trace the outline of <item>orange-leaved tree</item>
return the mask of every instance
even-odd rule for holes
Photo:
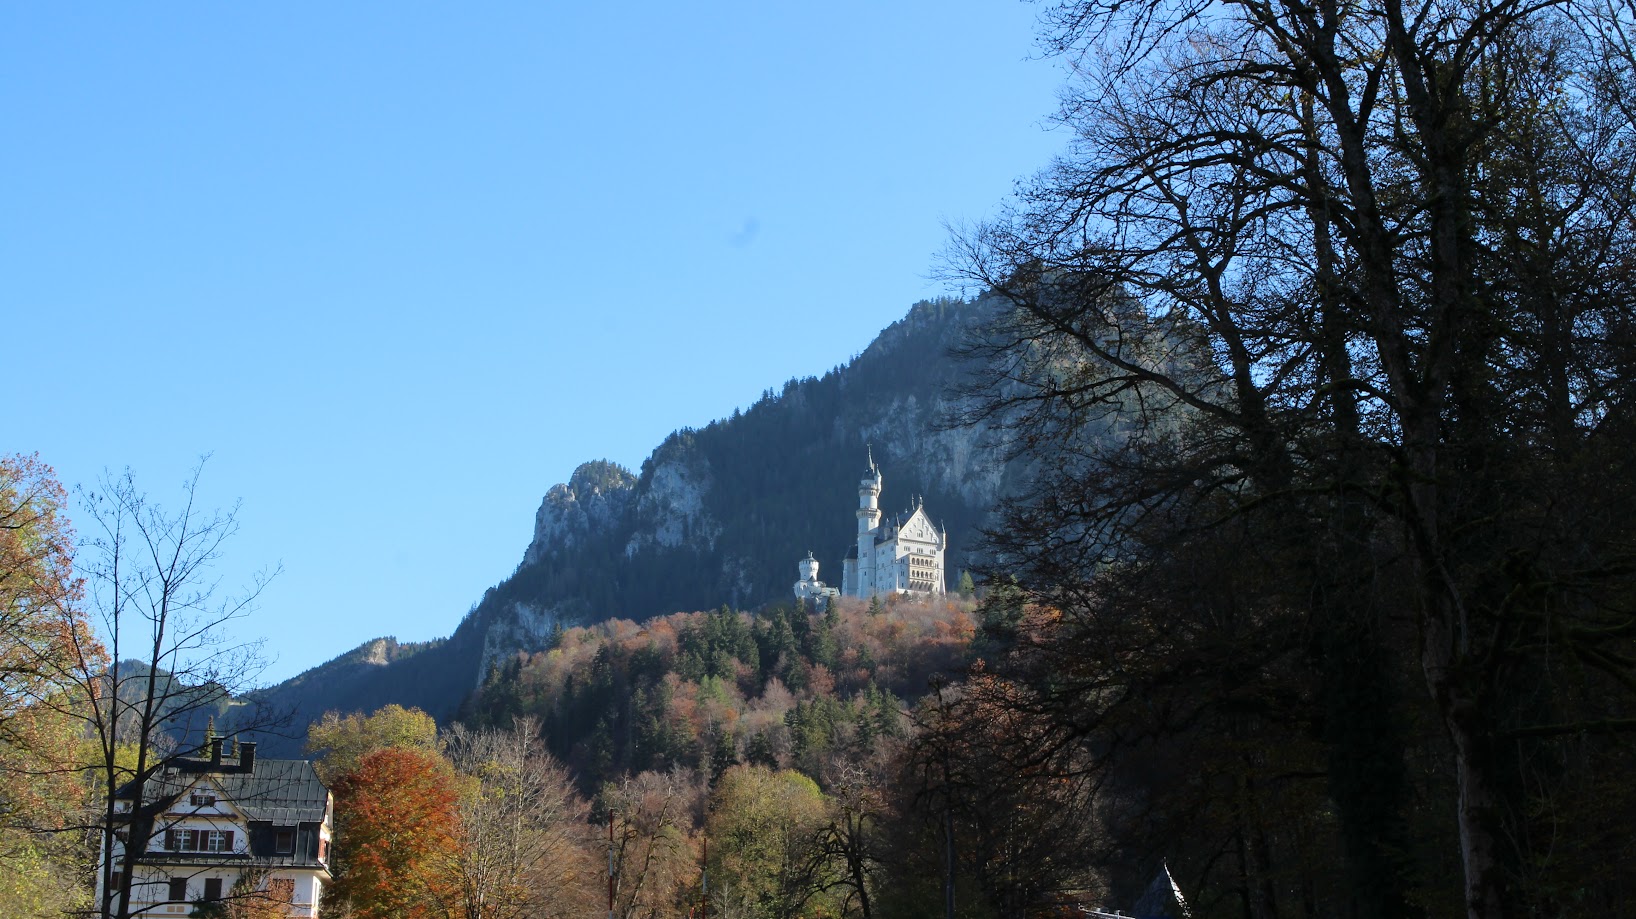
[[[106,658],[84,616],[82,582],[73,569],[74,536],[65,512],[66,494],[52,469],[35,455],[0,455],[0,774],[6,777],[0,788],[0,899],[15,912],[41,915],[63,913],[89,905],[82,866],[83,850],[73,829],[80,824],[88,790],[83,781],[82,747],[86,694],[74,677],[76,661],[89,660],[100,668]]]
[[[387,919],[436,914],[454,893],[448,870],[458,843],[457,779],[448,764],[436,755],[411,749],[387,748],[367,754],[354,770],[343,776],[335,786],[340,868],[333,895],[347,903],[357,919]]]

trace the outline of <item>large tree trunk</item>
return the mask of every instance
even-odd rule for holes
[[[1437,704],[1453,750],[1455,777],[1458,789],[1456,819],[1465,879],[1465,895],[1468,919],[1504,919],[1511,914],[1506,881],[1502,865],[1498,819],[1499,813],[1489,743],[1492,733],[1470,690],[1462,684],[1455,629],[1449,628],[1451,612],[1444,603],[1442,609],[1427,615],[1423,632],[1423,663],[1430,691]]]

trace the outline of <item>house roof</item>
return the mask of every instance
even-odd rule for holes
[[[144,804],[167,808],[201,780],[207,777],[249,821],[269,821],[276,824],[291,825],[301,822],[323,822],[329,794],[309,761],[250,758],[248,771],[236,762],[218,762],[177,756],[168,762],[148,780],[143,791]],[[118,797],[130,798],[132,789],[128,785],[120,790]]]
[[[252,821],[270,821],[276,824],[293,824],[299,822],[322,822],[327,805],[328,792],[310,762],[305,760],[258,760],[252,773],[234,773],[212,776],[236,806]]]

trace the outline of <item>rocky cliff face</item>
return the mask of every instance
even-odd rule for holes
[[[813,550],[828,581],[838,581],[845,552],[855,541],[858,480],[868,444],[886,476],[882,506],[888,515],[922,497],[928,512],[950,533],[949,580],[968,564],[981,524],[1021,472],[1007,465],[981,427],[943,430],[940,423],[965,369],[950,353],[991,308],[982,302],[941,301],[917,304],[855,359],[820,378],[791,381],[733,417],[670,435],[635,474],[607,461],[588,462],[547,491],[536,514],[534,535],[514,575],[487,592],[449,639],[402,661],[370,666],[358,677],[399,688],[359,694],[417,705],[447,716],[493,666],[515,652],[544,649],[555,626],[734,605],[744,607],[788,599],[798,560]],[[308,685],[304,705],[317,705]]]
[[[604,460],[584,463],[575,470],[568,483],[555,485],[547,492],[536,514],[533,538],[524,556],[524,565],[536,563],[544,550],[554,547],[570,547],[585,540],[593,532],[600,533],[622,521],[628,508],[637,480],[630,472],[617,464]]]
[[[646,551],[694,546],[702,550],[714,549],[722,527],[706,507],[706,499],[716,485],[708,459],[685,443],[672,440],[663,445],[649,462],[650,472],[639,490],[629,538],[625,545],[625,555],[631,559]]]
[[[607,462],[586,464],[565,484],[550,488],[537,515],[535,535],[515,576],[497,587],[480,612],[485,619],[484,665],[516,649],[532,650],[555,622],[569,624],[615,616],[634,618],[728,603],[748,606],[784,598],[796,576],[795,561],[814,550],[828,579],[838,579],[844,554],[855,538],[856,484],[867,444],[887,476],[883,507],[888,514],[923,497],[928,510],[951,532],[951,580],[967,562],[980,526],[1015,476],[980,427],[945,429],[951,391],[966,371],[950,354],[989,310],[987,304],[943,301],[918,304],[851,362],[819,378],[790,381],[776,394],[770,390],[748,410],[696,430],[679,430],[658,447],[635,476]]]

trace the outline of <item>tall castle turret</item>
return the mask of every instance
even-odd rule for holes
[[[878,501],[883,489],[883,477],[872,457],[872,449],[868,449],[868,466],[859,486],[858,532],[857,579],[855,583],[844,583],[842,588],[850,592],[861,591],[863,585],[872,585],[875,580],[875,562],[874,539],[881,517]],[[864,595],[860,592],[853,595]]]

